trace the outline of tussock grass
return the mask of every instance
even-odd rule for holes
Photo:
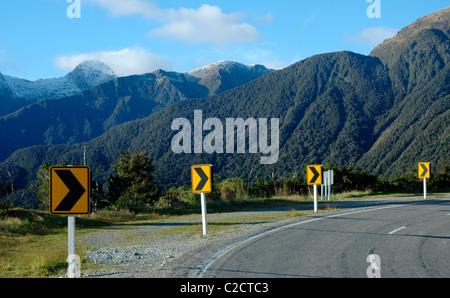
[[[375,194],[374,192],[370,190],[365,190],[367,191],[352,191],[344,192],[336,194],[332,194],[332,200],[343,200],[348,199],[363,198]]]
[[[139,213],[137,214],[127,209],[119,209],[117,210],[103,210],[97,211],[85,217],[88,219],[98,221],[106,224],[107,223],[111,224],[116,223],[131,222],[136,221],[157,219],[163,216],[154,212],[144,213]]]

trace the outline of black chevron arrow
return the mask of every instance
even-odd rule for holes
[[[311,180],[310,183],[315,183],[318,178],[320,177],[320,173],[316,171],[318,170],[315,169],[315,167],[309,167],[311,171],[312,171],[314,175]]]
[[[202,169],[203,168],[194,168],[198,175],[200,176],[201,180],[197,186],[195,190],[197,191],[201,191],[206,184],[208,180],[208,178],[207,176]]]
[[[426,168],[425,164],[420,164],[423,170],[423,173],[422,171],[421,177],[425,177],[428,171],[427,166]]]
[[[86,190],[80,183],[70,170],[55,170],[55,172],[63,182],[69,190],[67,194],[56,208],[55,211],[65,211],[67,212],[72,210],[72,209],[81,197],[86,191]]]

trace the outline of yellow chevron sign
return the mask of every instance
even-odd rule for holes
[[[323,180],[322,175],[322,165],[308,165],[307,168],[307,184],[310,185],[321,185]]]
[[[211,165],[195,165],[191,167],[192,189],[193,193],[211,193],[212,191],[212,170]]]
[[[91,212],[90,207],[90,169],[86,166],[54,166],[50,168],[50,213],[54,215],[63,215],[88,214]]]
[[[418,174],[419,178],[423,178],[430,179],[431,174],[430,173],[430,163],[428,162],[422,162],[418,164]]]

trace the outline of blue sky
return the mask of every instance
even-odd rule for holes
[[[328,52],[348,50],[367,55],[378,44],[418,18],[448,6],[448,0],[278,0],[229,0],[225,1],[201,0],[0,0],[0,73],[32,80],[63,76],[84,60],[96,59],[105,62],[119,75],[151,72],[159,68],[180,72],[189,71],[219,60],[231,60],[249,64],[262,64],[272,68],[281,68],[314,55]],[[366,10],[377,1],[379,8],[380,17],[370,18]],[[69,18],[68,9],[70,14],[80,12],[80,18]],[[79,2],[79,10],[71,9]]]

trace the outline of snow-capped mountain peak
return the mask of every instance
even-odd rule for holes
[[[214,94],[242,85],[263,75],[271,72],[274,70],[268,69],[262,65],[254,65],[250,66],[234,61],[223,60],[209,64],[197,69],[186,73],[186,74],[200,79],[200,84],[206,86],[210,91],[210,95]]]
[[[79,64],[73,71],[66,75],[65,79],[66,78],[74,83],[81,89],[86,89],[112,79],[116,77],[114,73],[107,65],[100,61],[92,60],[90,61],[85,61]]]
[[[112,79],[116,77],[113,71],[105,64],[99,61],[86,61],[81,63],[72,71],[63,77],[57,78],[40,79],[32,81],[5,75],[3,76],[7,86],[12,90],[13,97],[31,101],[35,101],[43,99],[55,99],[75,94],[84,90]]]
[[[245,71],[251,70],[251,66],[246,65],[238,62],[226,60],[222,60],[222,61],[215,62],[199,68],[195,70],[186,73],[193,76],[202,78],[207,75],[221,70],[227,70],[239,68]]]
[[[104,75],[115,76],[114,72],[104,63],[100,61],[96,60],[89,60],[87,61],[81,62],[74,70],[74,71],[81,70],[79,71],[92,72],[96,72],[104,74]]]

